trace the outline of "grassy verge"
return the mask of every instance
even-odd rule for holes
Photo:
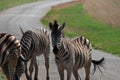
[[[27,3],[37,1],[41,1],[39,0],[0,0],[0,11],[1,11],[8,8],[18,5],[25,3]]]
[[[4,75],[0,73],[0,80],[7,80],[5,76]]]
[[[91,42],[93,46],[95,49],[99,49],[104,51],[109,52],[113,54],[118,55],[120,56],[120,28],[114,28],[109,25],[105,24],[106,23],[99,22],[93,19],[84,12],[83,5],[81,4],[77,4],[75,5],[74,5],[67,7],[59,9],[55,8],[52,9],[42,20],[43,23],[48,26],[48,23],[49,21],[52,22],[55,20],[58,20],[59,24],[60,23],[66,22],[66,26],[64,31],[66,36],[71,38],[77,36],[84,36],[88,38]]]

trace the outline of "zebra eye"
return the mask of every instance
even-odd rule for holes
[[[59,42],[57,45],[58,49],[61,45]]]

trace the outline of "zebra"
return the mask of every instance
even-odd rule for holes
[[[1,33],[0,36],[0,66],[4,74],[6,75],[7,79],[8,80],[13,80],[14,79],[15,71],[18,59],[20,57],[21,51],[21,46],[20,41],[16,39],[13,35],[6,33]]]
[[[38,66],[36,57],[41,55],[42,54],[43,54],[45,59],[46,75],[46,80],[49,80],[49,61],[50,45],[50,41],[48,31],[44,29],[34,30],[36,31],[30,30],[25,31],[27,32],[23,32],[22,28],[21,31],[23,34],[22,38],[21,39],[21,49],[22,47],[21,51],[21,55],[22,53],[24,57],[27,58],[31,55],[32,55],[31,61],[30,59],[29,62],[30,60],[30,65],[28,65],[28,62],[26,62],[24,63],[25,67],[25,73],[26,77],[28,80],[32,80],[33,67],[34,68],[35,68],[34,80],[38,80]],[[18,69],[17,67],[18,74],[20,69],[24,70],[24,69],[20,67]]]
[[[83,67],[85,68],[86,76],[85,80],[90,80],[90,68],[92,62],[94,66],[94,71],[95,73],[97,67],[98,68],[100,69],[100,66],[102,66],[104,62],[104,57],[97,61],[98,60],[92,60],[91,53],[92,55],[92,48],[91,44],[89,40],[83,36],[73,39],[68,40],[64,37],[62,35],[62,30],[64,29],[65,25],[65,23],[64,23],[61,25],[58,24],[56,20],[55,19],[54,23],[49,22],[49,27],[51,30],[51,35],[53,50],[53,52],[55,56],[55,60],[57,67],[60,77],[60,80],[64,80],[64,70],[68,71],[67,72],[67,80],[71,80],[71,74],[73,73],[74,76],[76,80],[81,80],[80,75],[78,73],[78,69],[82,68]]]
[[[20,57],[17,62],[15,73],[14,77],[15,75],[14,80],[20,80],[20,79],[22,75],[25,71],[25,66],[24,62],[28,62],[27,61],[23,61]],[[31,59],[30,57],[29,60]]]

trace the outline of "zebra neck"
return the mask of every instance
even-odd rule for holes
[[[66,54],[64,53],[68,53],[69,52],[68,47],[68,43],[66,41],[62,41],[61,44],[62,45],[58,48],[56,45],[53,49],[53,51],[56,57],[62,57]]]

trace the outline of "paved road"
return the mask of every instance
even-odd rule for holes
[[[24,30],[25,31],[29,29],[33,29],[35,27],[43,27],[43,25],[39,23],[39,19],[43,17],[51,8],[53,6],[62,3],[72,1],[70,0],[46,0],[38,2],[23,5],[11,8],[2,12],[0,12],[0,33],[5,32],[10,33],[14,35],[18,38],[22,37],[21,36],[21,33],[19,29],[19,27],[22,27]],[[93,58],[95,59],[99,59],[104,56],[106,58],[106,62],[105,67],[103,70],[103,75],[100,74],[98,70],[94,76],[91,76],[91,80],[120,80],[119,75],[120,77],[120,58],[118,57],[116,57],[110,54],[108,54],[104,52],[98,50],[94,50],[93,53]],[[59,76],[57,70],[54,60],[54,57],[52,53],[50,55],[50,79],[53,80],[59,80]],[[39,80],[45,80],[45,73],[44,60],[42,54],[39,58],[38,56],[39,70]],[[79,72],[82,78],[82,80],[84,80],[84,69],[80,69]],[[72,75],[72,80],[74,80],[73,76]],[[92,68],[93,70],[93,65]]]

